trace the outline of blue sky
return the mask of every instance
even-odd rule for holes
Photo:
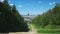
[[[11,5],[15,4],[17,9],[21,15],[27,15],[29,13],[31,15],[36,15],[41,14],[54,7],[55,5],[55,3],[60,3],[60,0],[8,0],[9,4]],[[4,1],[2,0],[0,0],[0,1]]]

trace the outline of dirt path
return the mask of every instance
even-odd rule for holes
[[[10,33],[8,34],[37,34],[37,30],[35,29],[33,25],[30,25],[31,29],[29,32],[22,32]]]

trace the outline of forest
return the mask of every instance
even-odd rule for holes
[[[27,32],[29,30],[26,22],[24,22],[24,18],[19,14],[18,10],[17,10],[15,5],[11,6],[9,4],[7,0],[2,1],[4,2],[0,2],[0,33],[13,32]]]

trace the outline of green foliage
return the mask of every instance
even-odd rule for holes
[[[27,23],[24,22],[24,19],[21,16],[16,9],[15,5],[14,5],[11,8],[8,3],[7,0],[4,0],[2,3],[0,2],[0,32],[18,32],[18,31],[21,31],[22,32],[22,31],[28,31],[28,26],[27,26]],[[12,9],[11,9],[12,8]]]
[[[52,29],[42,29],[37,31],[39,33],[60,33],[60,30]]]
[[[39,15],[32,20],[32,23],[40,27],[44,27],[49,25],[53,25],[56,26],[60,25],[60,4],[56,4],[54,8],[50,9],[46,12],[41,15]]]

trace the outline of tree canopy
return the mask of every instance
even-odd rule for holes
[[[0,32],[3,32],[1,33],[6,32],[16,32],[20,31],[20,32],[24,31],[28,31],[28,28],[27,23],[24,22],[24,20],[18,12],[15,5],[12,6],[12,7],[9,5],[7,0],[2,1],[4,2],[0,2]]]

